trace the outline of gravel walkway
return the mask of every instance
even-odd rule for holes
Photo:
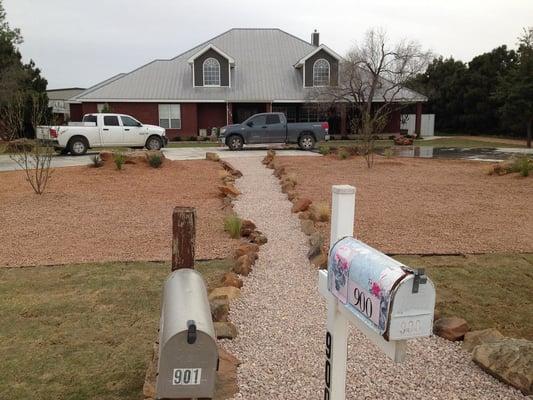
[[[238,376],[240,391],[236,399],[322,399],[325,355],[324,345],[326,312],[324,302],[317,291],[317,271],[308,264],[306,257],[306,238],[300,230],[297,217],[290,213],[291,204],[281,192],[276,178],[260,162],[260,158],[231,159],[231,164],[245,174],[236,184],[243,193],[234,206],[239,216],[252,219],[268,238],[268,243],[261,247],[258,261],[249,277],[245,279],[241,297],[232,303],[230,318],[239,329],[239,336],[233,341],[224,341],[224,346],[242,361]],[[407,362],[395,365],[364,339],[356,330],[352,329],[350,336],[347,387],[347,399],[523,399],[524,396],[481,371],[457,345],[439,338],[423,339],[409,345]]]

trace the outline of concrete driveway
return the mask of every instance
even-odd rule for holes
[[[249,157],[261,157],[267,154],[268,147],[248,146],[242,151],[230,151],[226,148],[210,147],[171,148],[165,148],[163,151],[166,157],[171,160],[193,160],[204,159],[206,152],[215,152],[222,158]],[[99,152],[93,151],[83,156],[54,155],[52,162],[52,167],[56,168],[63,167],[88,165],[92,163],[91,157]],[[22,169],[7,155],[0,155],[0,171],[9,171]],[[296,150],[276,148],[280,155],[293,156],[320,156],[318,153]]]

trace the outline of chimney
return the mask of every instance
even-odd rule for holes
[[[320,43],[319,38],[319,32],[315,29],[313,33],[311,35],[311,44],[316,47],[318,47]]]

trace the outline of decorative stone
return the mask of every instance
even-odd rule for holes
[[[310,199],[306,198],[302,198],[295,201],[292,207],[292,212],[295,213],[308,210],[309,206],[313,203]]]
[[[298,218],[303,220],[310,219],[311,219],[311,215],[310,211],[303,211],[298,213]]]
[[[232,271],[236,273],[247,277],[252,270],[252,266],[254,262],[254,258],[249,255],[243,255],[236,260],[236,264],[233,266]]]
[[[259,231],[254,231],[250,237],[251,241],[259,245],[262,245],[268,242],[268,240],[266,236]]]
[[[243,281],[239,278],[237,274],[233,272],[227,272],[222,279],[222,284],[225,286],[232,286],[240,289],[243,285]]]
[[[232,286],[227,286],[229,287],[222,287],[213,289],[209,295],[208,297],[209,301],[221,296],[227,296],[227,299],[230,301],[240,296],[240,289]]]
[[[231,322],[214,322],[214,327],[217,339],[234,339],[237,335],[238,334],[237,329]]]
[[[474,348],[472,358],[481,368],[498,379],[516,388],[526,395],[533,395],[533,342],[523,339],[505,338],[494,342],[480,344]]]
[[[250,255],[254,257],[254,259],[257,259],[257,253],[259,250],[259,245],[258,245],[254,243],[241,243],[239,247],[236,249],[235,254],[235,258],[237,259],[244,255]]]
[[[226,399],[233,398],[238,391],[237,378],[237,369],[241,362],[231,354],[221,347],[219,346],[218,350],[219,356],[219,367],[217,373],[215,399]]]
[[[211,152],[206,152],[206,160],[215,161],[219,161],[220,159],[219,155],[217,153]]]
[[[297,195],[296,191],[292,190],[287,192],[287,197],[289,201],[293,201],[297,196]]]
[[[469,331],[469,327],[467,323],[464,319],[456,317],[446,317],[442,318],[434,322],[434,333],[439,336],[451,341],[455,341],[462,340],[465,334]]]
[[[481,344],[494,342],[504,338],[504,336],[497,330],[493,328],[488,328],[490,329],[472,331],[465,334],[463,343],[462,347],[465,351],[472,352],[476,346]]]
[[[237,197],[237,196],[241,194],[239,190],[234,186],[230,184],[228,184],[226,185],[217,187],[223,196]]]
[[[326,254],[322,251],[317,255],[310,260],[312,265],[320,269],[326,269],[328,260],[327,254]]]
[[[313,259],[322,253],[322,247],[324,243],[324,240],[322,236],[319,232],[314,232],[309,239],[309,244],[310,246],[307,255],[308,259],[311,260]]]
[[[240,233],[242,237],[247,237],[251,235],[255,230],[256,226],[252,221],[244,219],[245,220],[241,220],[241,228]]]
[[[311,235],[315,233],[316,232],[313,221],[309,220],[300,220],[301,229],[303,233],[307,235]]]
[[[210,299],[210,303],[211,313],[213,321],[218,321],[216,322],[224,321],[228,321],[229,305],[229,301],[227,296],[218,296]]]

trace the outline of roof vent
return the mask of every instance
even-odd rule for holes
[[[311,44],[316,47],[320,46],[319,45],[319,32],[315,29],[313,33],[311,35]]]

